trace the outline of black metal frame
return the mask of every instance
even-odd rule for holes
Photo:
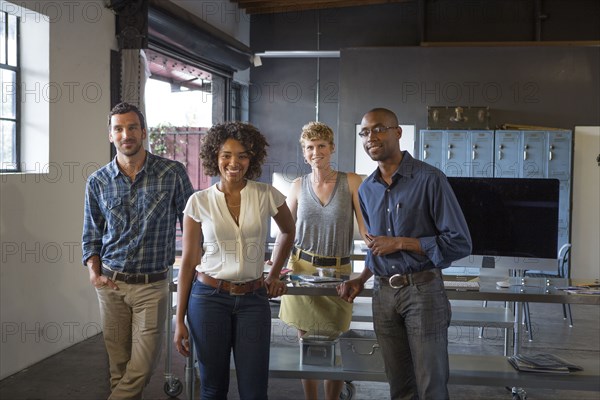
[[[21,73],[20,66],[21,62],[20,55],[20,17],[15,16],[17,22],[16,25],[16,66],[12,66],[7,64],[0,64],[0,68],[4,70],[9,70],[15,72],[16,91],[15,96],[16,105],[15,112],[15,118],[4,118],[0,117],[0,121],[8,121],[15,122],[14,143],[14,152],[15,168],[7,169],[0,165],[0,173],[7,172],[21,172],[21,125]],[[5,16],[3,29],[5,30],[5,38],[8,38],[8,18],[9,14],[6,12],[2,12]],[[8,62],[8,41],[6,41],[4,48],[0,50],[5,53],[5,58]]]

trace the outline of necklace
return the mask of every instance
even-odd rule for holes
[[[237,226],[238,225],[239,227],[239,217],[240,213],[239,209],[241,206],[241,201],[239,204],[235,205],[231,205],[226,201],[227,206],[230,214],[234,220]],[[234,210],[237,210],[237,213],[234,212]]]
[[[230,214],[234,220],[237,226],[238,225],[239,227],[239,212],[237,215],[233,212],[231,211],[233,210],[229,210]]]

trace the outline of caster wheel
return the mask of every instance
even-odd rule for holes
[[[340,394],[339,399],[342,400],[349,400],[353,399],[354,395],[355,395],[356,389],[353,383],[346,381],[341,393]]]
[[[527,400],[527,394],[525,390],[519,387],[514,387],[511,389],[507,387],[507,389],[511,391],[512,396],[512,400]]]
[[[183,386],[180,380],[176,378],[174,378],[169,382],[165,382],[164,387],[164,391],[168,396],[172,397],[176,397],[181,394],[183,390]]]

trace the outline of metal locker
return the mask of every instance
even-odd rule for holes
[[[550,131],[546,134],[548,135],[547,164],[547,177],[550,178],[562,180],[570,180],[571,160],[572,136],[571,131]]]
[[[495,177],[515,178],[521,176],[521,148],[522,136],[520,131],[504,130],[502,131],[495,131],[495,155]]]
[[[470,152],[470,164],[471,170],[469,176],[476,177],[494,177],[494,131],[471,131]]]
[[[569,230],[565,227],[560,227],[559,225],[558,232],[557,248],[560,249],[562,248],[564,244],[571,243]]]
[[[570,180],[561,180],[559,188],[559,227],[569,227],[570,196]]]
[[[547,155],[546,150],[546,132],[542,131],[522,131],[523,141],[523,147],[522,170],[521,177],[526,178],[546,178]]]
[[[420,159],[425,162],[438,168],[443,170],[443,158],[442,154],[443,150],[443,141],[444,132],[440,130],[420,130]]]
[[[470,133],[467,131],[458,131],[453,130],[445,132],[445,141],[444,145],[445,149],[445,158],[443,166],[443,171],[447,176],[456,177],[466,177],[470,176],[470,160],[469,143]]]
[[[464,177],[543,178],[557,179],[560,181],[558,235],[558,248],[570,241],[570,232],[572,140],[572,132],[564,130],[550,131],[536,131],[502,130],[495,131],[479,130],[420,130],[420,159],[442,170],[447,176]]]

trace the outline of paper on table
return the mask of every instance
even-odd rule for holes
[[[340,278],[332,277],[325,277],[309,275],[298,275],[298,278],[303,281],[308,282],[316,283],[333,282],[340,282],[344,281]]]

